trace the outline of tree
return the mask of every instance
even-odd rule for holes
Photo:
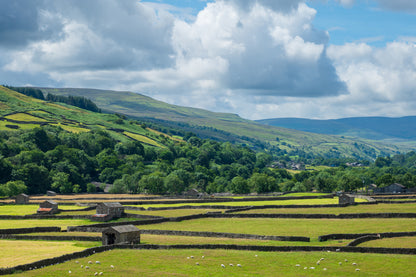
[[[231,190],[233,193],[242,194],[246,194],[250,192],[250,189],[247,182],[244,178],[240,176],[237,176],[233,178],[231,182]]]
[[[23,181],[17,180],[19,181],[10,181],[3,185],[0,185],[0,195],[5,196],[11,197],[19,194],[24,193],[27,191],[27,188]]]
[[[140,191],[141,191],[153,194],[162,194],[166,192],[166,190],[164,184],[164,180],[161,173],[159,172],[155,172],[148,175],[143,175],[139,182]]]
[[[72,184],[68,179],[69,179],[69,174],[62,172],[58,172],[54,174],[52,178],[52,183],[51,187],[54,189],[60,189],[58,190],[62,193],[69,193],[73,191]]]
[[[250,187],[250,188],[258,193],[264,193],[276,191],[278,190],[278,185],[277,187],[276,179],[273,177],[263,173],[255,173],[248,179],[248,183]]]

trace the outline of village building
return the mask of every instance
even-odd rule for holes
[[[346,205],[353,204],[355,203],[355,199],[354,196],[350,195],[351,194],[341,193],[343,194],[339,195],[339,205]]]
[[[104,245],[123,244],[140,244],[140,230],[136,227],[133,225],[122,225],[120,226],[113,226],[106,229],[102,232],[102,244]]]
[[[15,198],[15,204],[28,204],[29,202],[29,196],[23,193],[18,195]]]
[[[92,220],[97,221],[106,221],[111,220],[115,218],[119,218],[123,216],[124,214],[124,206],[119,203],[113,203],[105,202],[103,203],[99,203],[97,206],[96,210],[96,214],[92,216]]]
[[[47,200],[41,203],[40,203],[39,207],[37,211],[38,214],[54,214],[59,212],[58,205],[57,203],[51,200]]]
[[[377,188],[373,191],[376,193],[387,193],[385,194],[392,193],[406,193],[407,191],[407,187],[403,185],[396,183],[390,185],[389,186]]]
[[[182,194],[186,197],[195,198],[199,198],[203,197],[203,193],[201,193],[196,189],[191,189],[187,191]]]

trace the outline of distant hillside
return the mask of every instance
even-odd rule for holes
[[[10,131],[22,129],[32,129],[36,127],[48,125],[61,127],[63,129],[74,133],[87,132],[94,129],[99,130],[106,130],[111,136],[119,141],[128,141],[135,140],[147,145],[159,147],[164,147],[161,142],[163,137],[169,137],[156,131],[146,128],[139,122],[126,120],[119,116],[112,114],[103,114],[89,111],[70,105],[37,99],[0,86],[0,130],[6,130]]]
[[[299,131],[293,129],[269,126],[253,121],[244,119],[234,114],[216,113],[200,109],[183,107],[165,103],[137,93],[117,91],[90,89],[62,88],[40,88],[44,94],[49,93],[60,95],[67,95],[82,96],[92,100],[100,108],[104,111],[109,111],[126,115],[138,119],[159,124],[171,128],[176,128],[195,133],[201,137],[243,144],[260,149],[272,149],[293,155],[304,153],[311,153],[328,157],[353,157],[369,159],[374,159],[379,155],[387,155],[411,149],[405,145],[398,147],[393,145],[383,144],[368,140],[359,140]]]
[[[361,117],[326,120],[316,120],[296,118],[282,118],[259,120],[257,122],[268,125],[294,129],[302,131],[311,132],[322,134],[336,135],[351,136],[361,138],[377,140],[396,139],[416,141],[416,116],[410,116],[408,117],[395,118],[383,117]]]

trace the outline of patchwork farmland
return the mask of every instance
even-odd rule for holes
[[[143,195],[82,194],[78,195],[30,196],[29,205],[15,205],[13,199],[3,199],[0,209],[0,243],[2,251],[0,262],[0,274],[18,276],[89,276],[96,275],[119,276],[162,276],[169,275],[192,276],[357,276],[410,276],[414,273],[409,265],[416,262],[416,224],[415,204],[410,195],[408,201],[384,200],[361,199],[350,205],[339,205],[337,196],[323,194],[293,195],[276,197],[250,197],[195,199],[165,198]],[[125,243],[102,246],[102,232],[112,226],[129,226],[140,230],[140,244]],[[104,222],[92,221],[96,205],[105,202],[121,202],[124,212],[123,217]],[[48,215],[36,214],[39,204],[47,200],[54,200],[58,205],[59,213]]]

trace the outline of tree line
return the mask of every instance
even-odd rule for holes
[[[235,145],[228,142],[220,142],[189,135],[183,143],[163,138],[164,148],[145,146],[134,140],[122,142],[116,140],[104,130],[95,130],[78,134],[68,132],[58,127],[44,126],[32,130],[6,131],[0,132],[0,195],[11,196],[23,192],[31,194],[43,194],[48,190],[55,190],[62,193],[96,192],[96,187],[92,182],[112,184],[111,192],[123,193],[180,194],[191,188],[207,193],[224,192],[243,194],[252,192],[263,193],[279,191],[309,191],[332,192],[337,190],[352,191],[373,183],[382,186],[397,182],[412,188],[416,183],[416,154],[412,152],[391,157],[379,157],[375,162],[363,167],[348,167],[342,164],[320,170],[292,172],[282,169],[269,167],[274,160],[287,160],[291,158],[286,155],[278,156],[263,152],[255,152],[247,147]]]

